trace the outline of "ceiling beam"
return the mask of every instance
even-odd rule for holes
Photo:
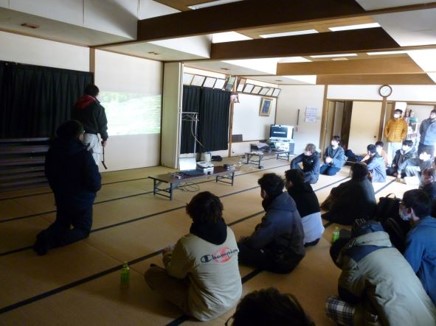
[[[316,84],[321,85],[375,85],[391,84],[394,85],[433,85],[435,84],[431,78],[426,74],[407,74],[403,75],[393,74],[389,74],[385,75],[321,75],[317,76],[317,80]]]
[[[366,74],[375,75],[390,74],[394,75],[399,74],[424,74],[423,70],[411,59],[405,56],[404,57],[373,59],[361,59],[341,61],[327,61],[296,63],[277,63],[277,75],[350,75]]]
[[[137,34],[137,41],[147,41],[190,36],[215,33],[262,26],[268,26],[286,23],[366,15],[365,10],[353,0],[282,0],[252,0],[232,3],[211,7],[151,18],[138,21]]]
[[[275,57],[301,56],[325,54],[353,53],[358,52],[397,50],[400,48],[397,42],[393,39],[381,28],[366,29],[337,32],[330,32],[314,34],[273,38],[251,40],[211,44],[211,60],[247,59]]]

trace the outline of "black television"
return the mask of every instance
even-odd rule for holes
[[[293,127],[291,126],[286,125],[272,124],[270,127],[270,139],[285,140],[289,140],[293,139]]]

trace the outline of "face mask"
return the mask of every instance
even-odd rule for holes
[[[399,114],[394,114],[394,118],[398,119],[400,116]]]
[[[411,220],[411,214],[405,213],[403,209],[400,208],[399,211],[400,218],[405,221],[407,221]]]

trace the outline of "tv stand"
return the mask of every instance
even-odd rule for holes
[[[271,138],[268,140],[268,144],[270,144],[271,148],[275,149],[277,151],[287,152],[290,154],[294,154],[294,150],[295,144],[293,140],[287,139],[283,139]]]

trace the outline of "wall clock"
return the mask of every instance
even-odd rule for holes
[[[392,91],[392,87],[388,85],[382,85],[379,89],[379,94],[383,97],[387,97],[391,95]]]

